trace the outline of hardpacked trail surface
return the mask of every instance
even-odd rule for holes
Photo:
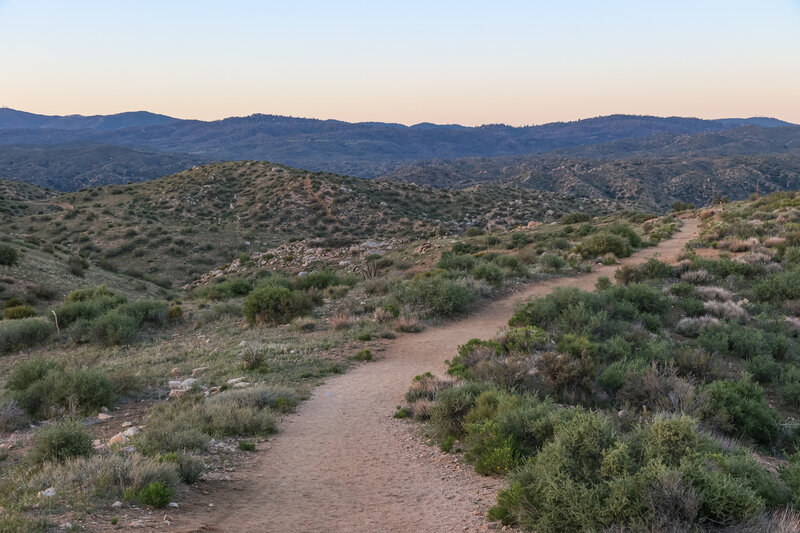
[[[473,338],[489,338],[506,324],[518,302],[529,297],[546,295],[556,287],[576,287],[591,291],[600,276],[613,277],[616,266],[597,266],[591,273],[533,283],[512,295],[489,303],[469,316],[414,334],[405,334],[388,344],[381,357],[328,380],[314,391],[311,397],[281,424],[280,432],[260,454],[256,469],[233,474],[236,489],[217,493],[213,508],[181,504],[182,514],[173,524],[172,531],[277,532],[432,532],[479,531],[486,528],[485,510],[492,505],[503,480],[479,476],[470,468],[413,438],[409,424],[391,418],[398,404],[404,403],[404,395],[414,376],[427,371],[445,372],[444,360],[453,357],[458,346]],[[697,219],[686,219],[674,237],[623,260],[622,264],[637,264],[654,256],[673,262],[697,230]]]

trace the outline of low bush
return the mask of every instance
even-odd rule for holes
[[[485,281],[494,287],[498,287],[502,285],[504,277],[500,268],[493,264],[489,263],[480,263],[472,269],[471,274],[475,279],[479,279]]]
[[[11,245],[3,243],[0,243],[0,265],[4,265],[9,266],[14,265],[18,262],[19,258],[19,253],[16,248]]]
[[[35,318],[23,318],[21,319],[5,321],[0,322],[0,353],[6,353],[33,347],[43,343],[50,339],[55,333],[55,325],[45,319]]]
[[[393,287],[392,295],[399,304],[409,310],[414,314],[419,314],[433,316],[447,316],[464,313],[475,300],[475,295],[465,286],[454,281],[441,276],[417,278],[397,284]]]
[[[48,461],[60,462],[75,457],[91,455],[92,449],[91,438],[78,422],[62,421],[40,428],[36,433],[30,455],[31,462],[42,463]]]
[[[295,287],[300,290],[305,290],[313,288],[321,290],[330,286],[339,285],[342,283],[339,277],[333,271],[320,271],[318,272],[312,272],[302,277],[298,277],[294,282]]]
[[[53,363],[37,357],[16,364],[9,376],[6,386],[11,395],[28,414],[35,417],[49,417],[56,411],[76,410],[83,413],[95,412],[103,406],[109,406],[114,398],[114,385],[101,371],[90,369],[64,370]]]
[[[37,315],[36,311],[31,307],[27,305],[18,305],[20,306],[5,307],[3,311],[3,318],[10,320],[15,320],[34,317]]]
[[[150,483],[141,489],[137,495],[137,500],[142,504],[157,508],[164,508],[171,500],[175,492],[173,488],[168,486],[162,481],[156,481]]]
[[[714,381],[707,386],[712,408],[719,412],[724,414],[731,426],[729,433],[734,435],[738,434],[751,439],[761,444],[767,445],[774,444],[780,432],[778,425],[779,417],[776,411],[767,404],[765,392],[761,386],[753,382],[748,378],[744,377],[737,381]]]
[[[555,273],[566,267],[566,262],[560,255],[545,253],[540,256],[538,262],[540,269],[545,272]]]
[[[589,214],[581,212],[574,212],[563,215],[560,219],[560,224],[573,224],[587,222],[591,220],[591,216]]]
[[[476,266],[478,262],[476,258],[470,255],[461,255],[454,252],[446,251],[441,254],[441,258],[437,263],[437,268],[450,271],[463,272],[469,272]]]
[[[601,231],[591,235],[581,242],[581,244],[577,247],[577,251],[587,258],[594,258],[610,253],[617,257],[628,257],[633,252],[629,241],[625,238],[608,231]]]
[[[305,294],[279,286],[267,286],[256,289],[247,296],[243,304],[242,311],[249,324],[262,323],[269,324],[286,324],[296,317],[304,315],[311,311],[312,305],[310,300]]]

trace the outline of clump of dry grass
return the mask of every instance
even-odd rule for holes
[[[728,238],[723,240],[718,243],[718,249],[727,250],[735,253],[751,251],[760,244],[759,239],[753,237],[746,240],[733,238]]]
[[[763,244],[768,248],[772,248],[781,246],[785,245],[786,241],[784,237],[773,236],[766,239]]]
[[[421,399],[412,405],[412,412],[415,419],[422,420],[428,420],[431,416],[432,411],[434,406],[434,402],[426,399]]]
[[[422,327],[419,321],[416,317],[409,317],[401,316],[396,320],[394,325],[394,329],[399,332],[411,333],[415,333],[421,331]]]
[[[340,312],[335,316],[330,318],[329,321],[334,330],[343,330],[351,328],[354,324],[354,320],[352,316],[344,312]]]
[[[690,270],[680,275],[681,280],[689,283],[696,284],[703,283],[708,279],[710,275],[708,271],[704,269],[697,270]]]
[[[704,315],[699,317],[686,317],[679,320],[674,329],[679,333],[683,335],[692,337],[697,335],[703,329],[712,326],[720,325],[720,321],[715,317],[708,315]]]
[[[748,312],[737,303],[730,301],[709,301],[704,303],[704,310],[708,313],[719,318],[723,318],[736,321],[742,323],[749,321],[750,317]]]
[[[388,310],[383,308],[378,308],[374,310],[373,317],[376,323],[383,324],[388,323],[394,319],[394,315]]]
[[[414,404],[423,400],[434,401],[438,392],[452,386],[453,382],[449,380],[443,380],[427,372],[427,373],[416,376],[412,382],[410,387],[406,395],[406,400],[410,403]]]
[[[737,258],[736,260],[742,263],[753,265],[762,265],[767,264],[772,262],[773,256],[765,251],[757,250],[745,254]]]
[[[312,318],[308,317],[298,317],[293,320],[290,324],[293,329],[299,332],[309,332],[314,330],[317,325],[317,321]]]
[[[735,295],[732,291],[719,287],[698,287],[697,291],[704,300],[730,301],[734,299]]]

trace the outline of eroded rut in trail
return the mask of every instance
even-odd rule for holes
[[[486,523],[482,515],[493,502],[502,480],[479,476],[458,461],[438,453],[411,437],[410,425],[390,418],[414,376],[426,371],[444,372],[444,360],[453,357],[457,346],[474,337],[489,338],[508,322],[516,303],[531,296],[545,295],[557,287],[568,286],[591,290],[599,276],[613,277],[616,266],[598,266],[593,272],[576,277],[554,279],[529,285],[517,293],[484,306],[472,315],[414,335],[407,334],[387,344],[379,359],[331,379],[315,390],[311,398],[281,424],[280,432],[260,454],[257,470],[235,473],[236,489],[217,494],[214,506],[188,505],[174,525],[178,531],[273,532],[429,532],[480,531]],[[664,260],[674,260],[684,246],[697,232],[697,220],[688,218],[679,232],[657,247],[645,249],[624,260],[622,264],[637,264],[657,254]]]

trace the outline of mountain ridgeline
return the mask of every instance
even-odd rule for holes
[[[584,147],[621,142],[612,149],[622,153],[627,149],[624,141],[636,143],[644,139],[730,132],[748,129],[754,137],[767,136],[772,129],[800,131],[788,123],[769,118],[705,120],[691,118],[618,115],[524,127],[497,125],[470,127],[424,123],[412,126],[379,122],[357,123],[266,115],[256,115],[213,121],[184,120],[143,112],[88,117],[76,116],[57,117],[31,114],[5,108],[0,110],[0,178],[26,181],[62,190],[74,190],[86,186],[143,181],[205,162],[240,160],[268,160],[306,169],[371,178],[387,174],[405,164],[434,159],[456,159],[468,157],[499,157],[538,154],[555,150],[580,150]],[[111,156],[109,146],[117,147],[118,151]]]

